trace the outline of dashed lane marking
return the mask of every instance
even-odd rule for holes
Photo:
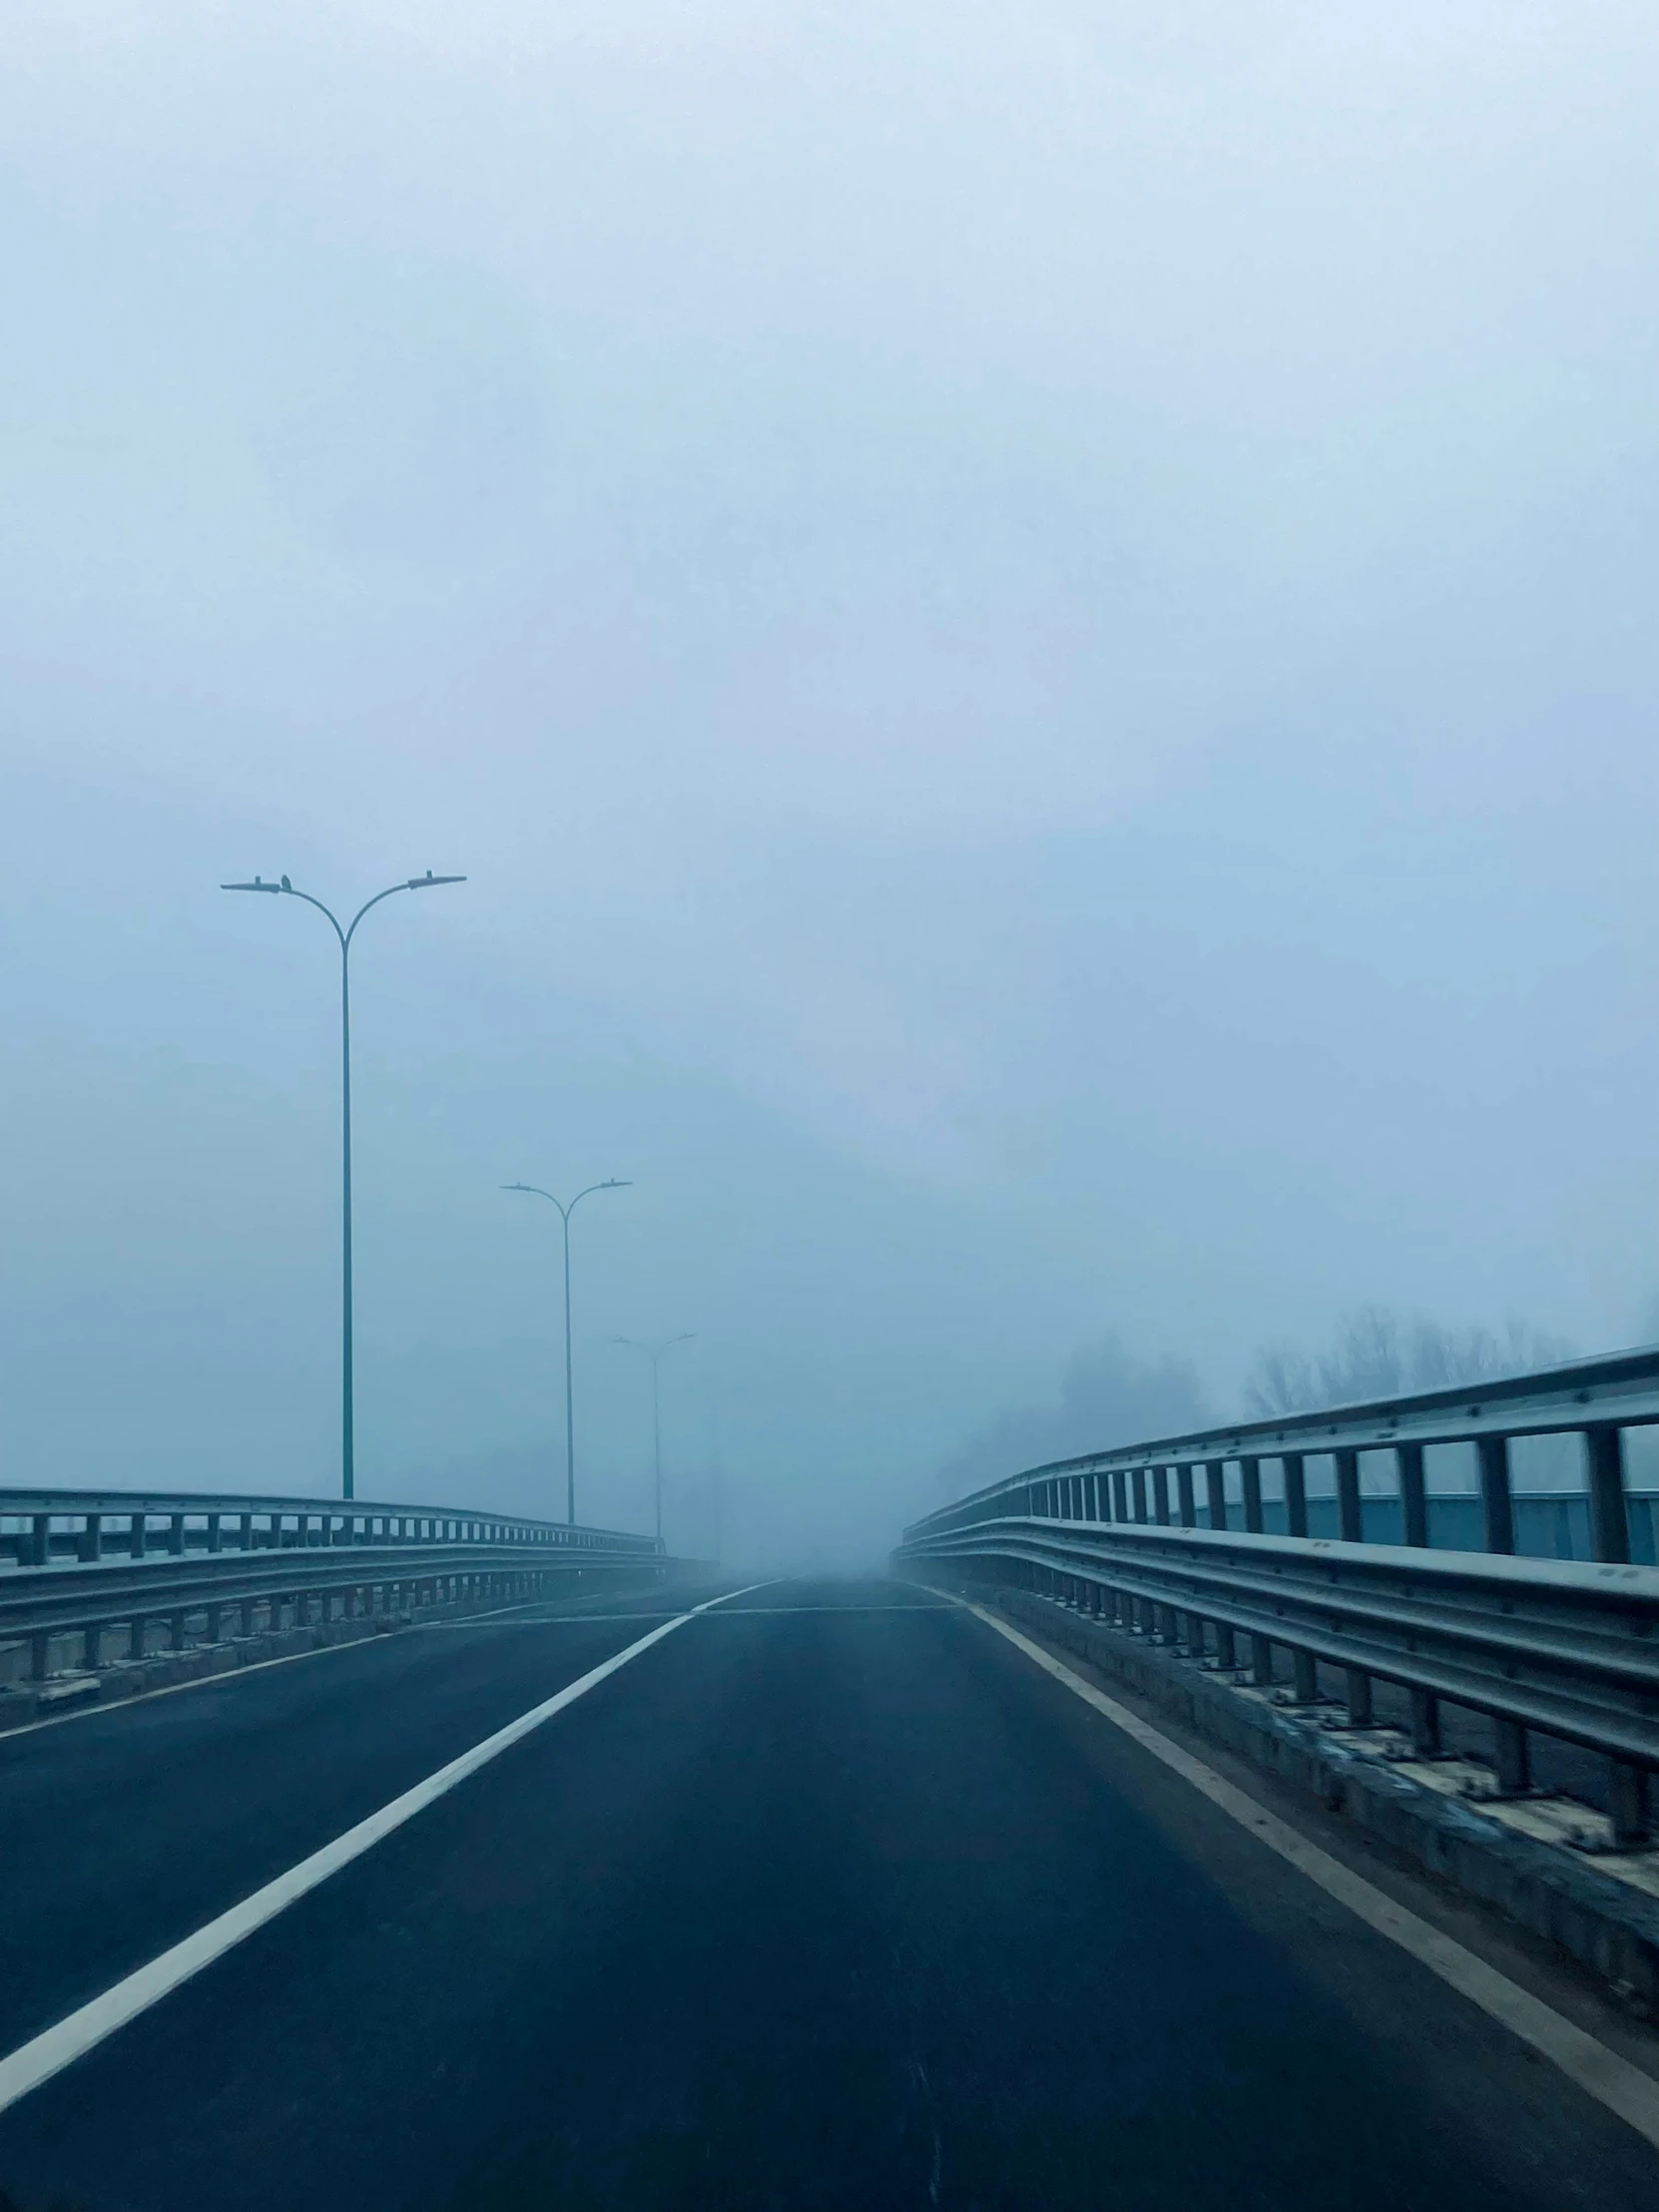
[[[74,2062],[490,1762],[681,1627],[720,1604],[769,1585],[762,1583],[714,1598],[669,1619],[438,1770],[0,2060],[0,2113]]]

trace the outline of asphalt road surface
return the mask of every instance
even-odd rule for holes
[[[1228,2208],[1229,2212],[1649,2211],[1659,2203],[1659,2155],[1571,2082],[1322,1892],[971,1615],[899,1585],[793,1583],[763,1587],[705,1612],[638,1655],[0,2114],[0,2182],[22,2205],[113,2212],[633,2212],[633,2208]],[[656,1601],[551,1618],[535,1612],[405,1633],[0,1741],[0,2054],[14,2050],[652,1627]]]

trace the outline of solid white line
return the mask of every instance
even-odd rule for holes
[[[502,1753],[680,1627],[723,1600],[715,1599],[670,1619],[499,1730],[0,2060],[0,2113],[79,2058]]]
[[[1418,1959],[1436,1975],[1529,2045],[1656,2147],[1659,2143],[1659,2083],[1451,1938],[1398,1904],[1095,1686],[1000,1617],[974,1602],[959,1600],[970,1611],[1365,1922]]]

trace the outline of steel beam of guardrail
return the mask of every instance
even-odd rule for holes
[[[562,1581],[600,1573],[668,1574],[677,1567],[655,1537],[451,1508],[356,1502],[348,1506],[269,1495],[0,1490],[0,1646],[26,1649],[28,1678],[37,1685],[59,1672],[94,1673],[106,1662],[111,1631],[125,1630],[128,1658],[145,1656],[158,1625],[172,1651],[199,1639],[218,1643],[231,1620],[237,1633],[308,1622],[319,1607],[323,1618],[405,1613],[427,1604],[541,1595]]]
[[[897,1563],[1045,1590],[1230,1669],[1245,1637],[1256,1682],[1270,1685],[1275,1645],[1291,1653],[1298,1701],[1318,1698],[1318,1662],[1344,1670],[1350,1722],[1370,1724],[1374,1680],[1393,1682],[1410,1692],[1414,1746],[1424,1757],[1438,1752],[1440,1701],[1490,1716],[1499,1789],[1518,1792],[1529,1785],[1528,1732],[1556,1736],[1610,1760],[1615,1841],[1629,1845],[1648,1836],[1648,1776],[1659,1769],[1659,1569],[1631,1565],[1624,1431],[1659,1422],[1659,1348],[1594,1360],[1494,1382],[1217,1428],[1025,1469],[906,1528]],[[1585,1497],[1594,1562],[1517,1558],[1509,1447],[1515,1437],[1578,1431],[1584,1438]],[[1424,1451],[1448,1443],[1475,1447],[1485,1552],[1428,1550]],[[1362,1542],[1363,1458],[1389,1453],[1405,1543]],[[1333,1459],[1339,1541],[1309,1537],[1306,1461]],[[1279,1460],[1288,1536],[1264,1532],[1263,1461]],[[1227,1472],[1237,1465],[1239,1498],[1230,1500]]]
[[[354,1501],[350,1504],[258,1493],[178,1493],[157,1491],[0,1489],[0,1572],[8,1559],[20,1566],[46,1566],[56,1559],[95,1560],[114,1550],[132,1556],[345,1544],[506,1543],[543,1553],[596,1552],[649,1556],[661,1549],[655,1537],[454,1507]]]

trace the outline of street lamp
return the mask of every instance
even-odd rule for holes
[[[641,1350],[651,1361],[653,1424],[656,1537],[660,1544],[663,1534],[661,1438],[660,1434],[659,1362],[664,1353],[678,1344],[692,1340],[696,1334],[688,1332],[654,1345],[620,1336],[613,1339],[614,1343]]]
[[[542,1196],[559,1210],[563,1227],[564,1295],[564,1331],[566,1402],[567,1522],[575,1524],[573,1397],[570,1272],[570,1217],[581,1200],[597,1191],[633,1187],[630,1180],[609,1179],[581,1191],[567,1204],[540,1187],[517,1183],[500,1187],[505,1190]]]
[[[372,907],[398,892],[422,890],[467,880],[461,875],[436,876],[429,869],[424,875],[399,881],[369,898],[345,927],[321,901],[295,888],[285,874],[274,883],[257,876],[250,882],[222,883],[222,890],[293,896],[321,911],[334,930],[341,950],[342,1258],[342,1375],[341,1467],[342,1497],[354,1497],[353,1328],[349,990],[349,950],[357,925]]]

